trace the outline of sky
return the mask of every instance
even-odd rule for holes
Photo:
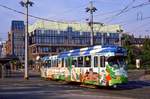
[[[130,34],[134,34],[136,37],[140,36],[144,37],[146,35],[150,35],[150,24],[150,4],[149,0],[92,0],[95,7],[97,8],[97,10],[94,14],[94,21],[103,23],[107,25],[112,24],[117,24],[121,25],[124,31]],[[34,2],[34,6],[29,8],[29,13],[32,15],[52,20],[72,22],[72,21],[79,22],[86,22],[86,19],[90,18],[89,17],[89,13],[85,12],[85,8],[89,6],[89,3],[91,0],[29,0]],[[7,39],[8,32],[10,31],[11,21],[14,20],[25,20],[25,16],[23,15],[7,9],[0,6],[0,40],[2,40],[2,41]],[[0,5],[2,5],[7,6],[16,10],[24,12],[26,10],[18,3],[22,0],[0,0]],[[29,18],[29,23],[32,24],[38,20],[39,19]]]

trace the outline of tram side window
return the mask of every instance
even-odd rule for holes
[[[57,67],[57,60],[53,60],[52,65],[52,67]]]
[[[73,64],[76,68],[77,66],[77,59],[74,58],[72,61],[72,66]]]
[[[84,59],[84,66],[87,67],[91,67],[91,56],[85,56]]]
[[[100,56],[100,67],[105,67],[105,56]]]
[[[59,60],[57,58],[56,62],[56,66],[57,68],[59,64]]]
[[[51,60],[51,67],[55,67],[52,65],[54,64],[53,60]]]
[[[47,67],[47,61],[46,61],[43,63],[44,67]]]
[[[65,59],[65,63],[66,67],[69,67],[69,60],[67,59]]]
[[[64,59],[60,59],[58,60],[57,61],[58,65],[56,66],[60,67],[64,67]]]
[[[58,67],[62,67],[62,63],[61,60],[57,60],[57,65]]]
[[[52,67],[54,67],[54,60],[52,60]]]
[[[62,61],[61,64],[62,62],[62,67],[64,67],[64,59],[63,57],[61,61]]]
[[[51,67],[51,60],[50,60],[48,61],[47,62],[47,67]]]
[[[96,55],[94,58],[94,67],[98,67],[98,57]]]
[[[78,57],[78,67],[83,67],[83,57]]]

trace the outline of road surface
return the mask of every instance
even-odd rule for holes
[[[40,78],[37,74],[33,72],[32,75],[29,80],[24,80],[22,76],[23,76],[23,73],[21,72],[15,72],[12,77],[6,78],[0,80],[0,99],[150,99],[150,81],[146,81],[134,80],[129,81],[129,83],[125,85],[119,86],[115,89],[101,88],[88,88],[78,85],[69,84],[64,82],[56,81],[47,81]]]

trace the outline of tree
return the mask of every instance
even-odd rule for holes
[[[136,65],[136,59],[141,59],[140,54],[141,56],[142,51],[141,53],[141,48],[138,47],[132,44],[134,40],[134,36],[132,35],[133,36],[128,35],[124,34],[126,35],[123,35],[122,39],[123,47],[126,48],[127,52],[127,59],[128,65],[130,69],[133,68],[131,69],[136,68],[135,63]]]
[[[133,64],[134,62],[134,60],[133,60],[135,56],[134,55],[134,51],[132,46],[131,45],[131,41],[130,43],[131,36],[127,35],[123,35],[122,39],[123,43],[123,47],[126,48],[127,52],[127,58],[128,64]]]
[[[142,61],[141,59],[142,62],[142,65],[145,65],[150,67],[150,39],[146,38],[148,39],[145,39],[142,49],[142,53],[140,57],[141,57]]]

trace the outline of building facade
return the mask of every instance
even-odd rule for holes
[[[2,57],[2,49],[3,47],[2,42],[0,42],[0,57]]]
[[[51,22],[39,21],[29,27],[29,40],[30,44],[29,49],[30,60],[34,60],[35,61],[37,57],[42,57],[48,55],[54,55],[59,53],[60,52],[69,50],[74,49],[90,46],[90,35],[91,31],[89,25],[85,23],[63,23]],[[101,44],[105,45],[110,44],[117,44],[116,42],[120,41],[119,40],[119,36],[120,32],[117,32],[123,29],[118,25],[108,25],[108,26],[97,23],[98,24],[94,24],[94,45],[98,45]]]
[[[11,34],[12,33],[8,32],[8,40],[6,42],[6,54],[7,56],[12,55],[12,50],[11,47],[12,49],[11,45],[12,47],[11,42],[12,41],[11,37],[12,39]]]
[[[21,62],[24,62],[24,56],[25,52],[24,41],[25,28],[24,21],[19,21],[13,20],[11,24],[11,29],[9,33],[8,34],[8,41],[6,43],[6,47],[7,45],[6,50],[6,54],[8,55],[12,55],[18,57]]]
[[[4,41],[2,42],[0,42],[0,58],[2,58],[6,57],[6,42]]]

